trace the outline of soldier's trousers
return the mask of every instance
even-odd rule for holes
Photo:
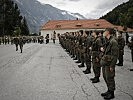
[[[23,46],[24,45],[19,45],[20,47],[21,52],[22,54]]]
[[[131,53],[132,61],[133,63],[133,49],[131,49]]]
[[[92,59],[93,67],[93,71],[95,75],[96,78],[99,78],[100,77],[101,67],[100,62],[97,62],[96,59]]]
[[[18,49],[18,44],[15,44],[16,48],[16,52]]]
[[[84,54],[80,52],[80,57],[81,63],[84,63],[85,62],[84,55]]]
[[[91,69],[91,56],[89,54],[85,53],[85,63],[88,71],[89,70]]]
[[[123,51],[119,51],[119,55],[118,59],[120,64],[123,64],[123,56],[124,52]]]
[[[80,54],[79,49],[76,54],[79,61],[81,61],[80,56]]]
[[[113,67],[113,72],[110,71],[110,67],[108,66],[104,66],[102,67],[103,77],[107,86],[108,90],[113,91],[115,90],[115,78],[114,80],[115,74],[115,67]]]

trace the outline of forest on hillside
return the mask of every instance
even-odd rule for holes
[[[133,0],[129,0],[129,1],[120,5],[115,8],[110,12],[100,18],[101,19],[105,19],[113,24],[117,25],[121,25],[121,26],[133,28]]]

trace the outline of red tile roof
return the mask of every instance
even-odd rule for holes
[[[114,26],[116,27],[118,31],[124,32],[124,29],[123,31],[124,27],[122,26]],[[133,29],[129,28],[127,28],[126,32],[133,32]]]
[[[44,25],[42,26],[41,30],[52,30],[59,29],[57,30],[68,29],[101,29],[110,28],[114,28],[114,25],[110,23],[104,19],[95,19],[91,20],[53,20],[49,21]]]

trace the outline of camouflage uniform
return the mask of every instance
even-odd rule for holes
[[[18,51],[18,47],[19,41],[18,37],[15,37],[14,39],[14,43],[16,47],[16,51]]]
[[[125,41],[123,37],[122,36],[118,36],[117,43],[118,41],[119,53],[119,58],[118,56],[119,63],[116,65],[120,66],[123,66],[123,59],[124,51]]]
[[[98,37],[97,37],[93,39],[92,48],[92,59],[93,67],[93,71],[95,75],[94,79],[93,77],[92,79],[91,77],[92,83],[96,83],[100,81],[99,80],[101,70],[100,59],[99,54],[100,56],[100,48],[102,47],[102,43],[100,38]]]
[[[108,88],[108,91],[104,93],[100,94],[105,97],[103,98],[105,99],[109,99],[114,98],[115,82],[114,78],[115,76],[115,65],[117,61],[118,55],[119,50],[117,41],[115,39],[113,36],[110,36],[110,37],[107,41],[106,43],[105,50],[104,54],[101,60],[101,61],[103,76],[104,79]]]
[[[23,38],[19,38],[19,44],[21,52],[22,54],[23,49],[23,45],[24,43]]]
[[[130,46],[131,51],[132,63],[133,61],[133,38],[132,36],[131,41],[129,44],[129,48]]]
[[[0,46],[2,41],[1,37],[0,36]]]
[[[89,48],[91,47],[92,43],[92,38],[93,37],[89,36],[89,34],[86,35],[88,35],[86,40],[85,47],[86,47],[85,52],[85,58],[84,56],[85,60],[86,67],[87,67],[85,71],[82,71],[86,74],[92,73],[91,72],[91,50]]]

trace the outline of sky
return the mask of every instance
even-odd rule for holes
[[[79,13],[87,18],[90,18],[95,19],[100,17],[104,15],[108,12],[112,10],[114,8],[120,4],[123,4],[121,3],[126,2],[130,0],[37,0],[41,2],[41,3],[48,4],[49,4],[53,6],[62,10],[71,11],[69,12],[75,13]]]

